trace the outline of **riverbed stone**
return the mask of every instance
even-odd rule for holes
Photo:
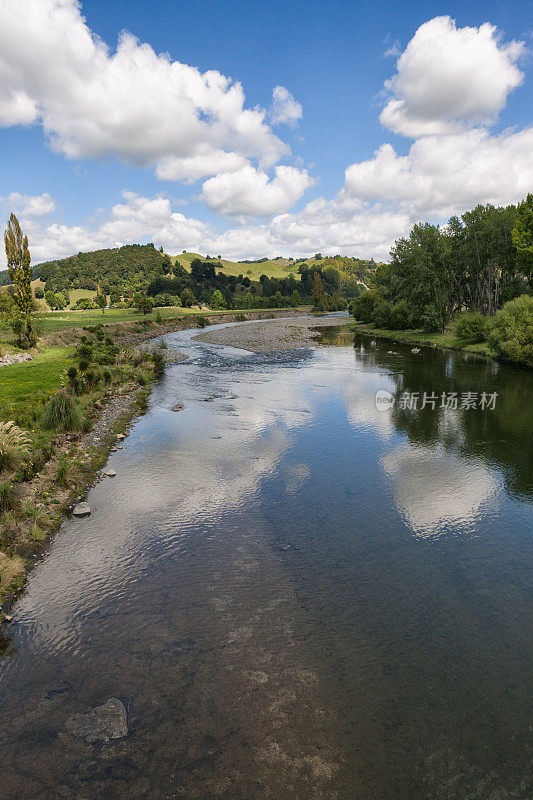
[[[111,696],[103,705],[97,706],[87,713],[74,715],[67,721],[66,726],[67,731],[83,738],[89,743],[94,743],[99,741],[106,742],[112,739],[124,738],[128,733],[127,716],[124,704],[117,698]]]
[[[124,440],[126,438],[124,434],[118,434],[116,438],[119,440]]]
[[[420,352],[420,348],[415,347],[411,349],[411,353],[415,354],[419,354]]]
[[[116,471],[112,469],[108,469],[107,471],[106,469],[105,475],[108,477],[115,477],[116,475]]]
[[[79,517],[89,516],[91,513],[91,508],[87,502],[81,502],[76,505],[73,510],[73,515]]]
[[[173,409],[172,410],[176,412],[179,411],[183,410],[183,404],[179,403],[176,403],[173,407]]]

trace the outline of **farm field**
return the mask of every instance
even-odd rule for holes
[[[269,260],[259,263],[250,263],[234,262],[223,259],[219,259],[226,274],[238,276],[240,274],[247,276],[252,280],[258,281],[261,275],[264,274],[271,278],[286,278],[291,272],[297,280],[300,277],[297,271],[300,264],[296,264],[284,258],[276,260]],[[170,257],[174,262],[177,261],[189,271],[192,260],[198,258],[205,262],[205,257],[195,253],[184,253],[179,255]]]

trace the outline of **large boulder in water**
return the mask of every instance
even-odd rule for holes
[[[78,517],[82,517],[87,516],[91,514],[91,508],[87,502],[83,502],[76,505],[73,510],[73,515]]]
[[[67,722],[66,727],[67,731],[77,736],[83,737],[88,743],[94,743],[99,741],[106,742],[113,739],[123,738],[128,732],[126,708],[119,699],[112,697],[107,700],[105,704],[96,707],[87,713],[74,715]]]

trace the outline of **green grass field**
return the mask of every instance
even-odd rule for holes
[[[37,317],[43,333],[54,333],[74,328],[102,324],[108,324],[132,322],[139,322],[145,319],[154,321],[158,312],[163,319],[169,317],[181,317],[203,313],[198,310],[180,307],[162,307],[144,316],[132,309],[107,309],[103,315],[100,310],[66,310],[55,312],[40,313]]]
[[[25,416],[30,408],[36,408],[60,387],[63,372],[73,363],[71,356],[72,348],[66,347],[55,347],[46,349],[34,357],[32,361],[7,366],[0,368],[0,396],[2,400],[0,407],[0,417],[4,419],[16,419],[20,416]]]
[[[247,276],[252,280],[258,281],[262,273],[269,277],[282,278],[286,278],[291,272],[297,280],[300,277],[297,271],[299,264],[290,263],[288,259],[270,260],[256,264],[249,264],[229,261],[224,259],[220,259],[225,274],[238,276],[240,274]],[[189,271],[191,262],[196,258],[198,258],[205,262],[205,258],[195,253],[184,253],[171,258],[177,261]]]

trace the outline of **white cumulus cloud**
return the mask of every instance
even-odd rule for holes
[[[420,26],[397,62],[397,73],[385,83],[385,88],[392,96],[380,115],[381,124],[397,133],[411,137],[457,131],[467,124],[491,123],[506,103],[507,95],[521,83],[524,77],[516,63],[525,50],[524,42],[512,41],[504,45],[495,27],[487,22],[479,27],[457,28],[454,20],[447,16],[434,18]]]
[[[18,192],[13,192],[4,198],[0,197],[0,204],[6,209],[7,213],[15,212],[23,218],[34,217],[42,217],[50,214],[54,211],[56,206],[54,198],[47,192],[36,196],[25,195]]]
[[[249,164],[235,172],[220,174],[205,181],[202,190],[202,197],[209,208],[223,215],[231,217],[241,216],[267,216],[289,210],[315,181],[306,171],[289,166],[275,166],[275,177],[270,180],[265,172],[257,170]]]
[[[274,125],[285,123],[293,126],[301,119],[303,111],[301,104],[296,100],[286,87],[278,85],[273,90],[273,97],[270,115],[271,120]]]
[[[473,207],[479,203],[505,205],[516,202],[525,196],[533,185],[533,127],[517,132],[507,131],[495,136],[484,127],[456,134],[424,136],[414,142],[406,156],[398,155],[390,143],[382,145],[371,159],[351,165],[346,169],[345,192],[350,197],[366,203],[379,202],[393,204],[405,211],[416,221],[429,217],[445,218]]]
[[[266,110],[246,107],[242,85],[212,69],[202,74],[197,68],[173,60],[166,54],[157,54],[149,44],[141,43],[128,32],[122,33],[115,51],[111,51],[85,23],[78,0],[3,0],[0,4],[0,125],[40,124],[52,148],[70,159],[112,157],[141,166],[156,165],[159,175],[167,179],[191,179],[236,168],[243,158],[256,158],[265,169],[276,163],[290,150],[273,132],[266,120]]]

